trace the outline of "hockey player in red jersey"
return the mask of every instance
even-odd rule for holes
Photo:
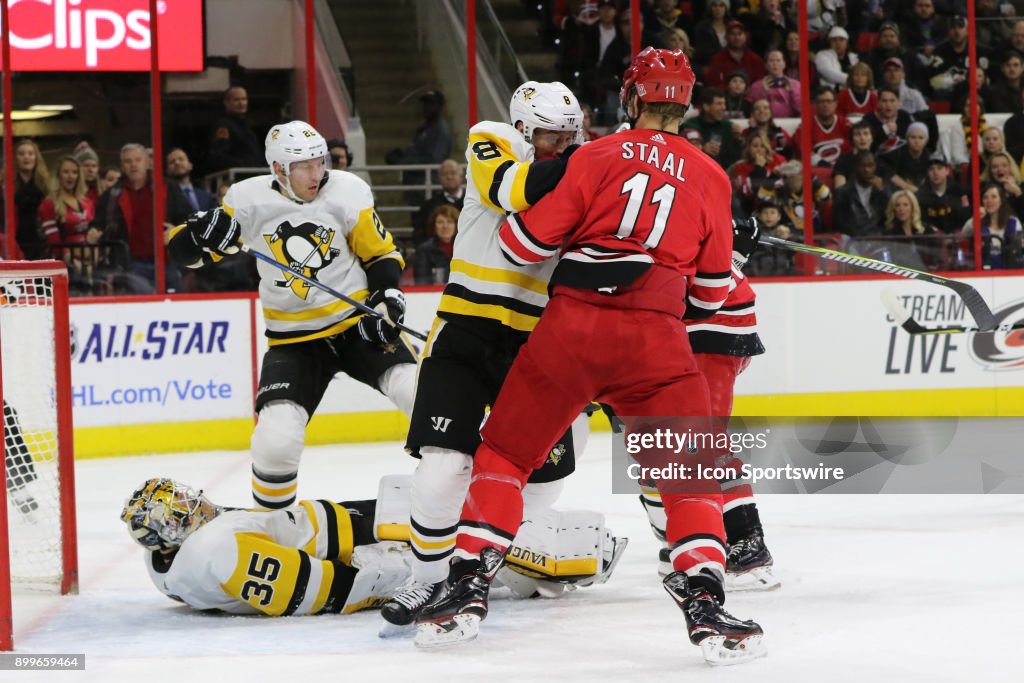
[[[624,76],[621,100],[634,128],[585,145],[573,157],[559,186],[529,211],[508,216],[498,235],[507,260],[523,266],[561,254],[551,279],[552,295],[538,325],[516,359],[484,427],[458,532],[455,552],[445,590],[418,616],[417,646],[438,647],[473,638],[487,610],[487,590],[522,519],[522,486],[559,436],[588,403],[599,399],[624,416],[710,415],[709,391],[694,359],[682,317],[707,318],[725,302],[732,282],[731,181],[714,161],[676,134],[691,97],[695,76],[683,52],[647,48],[637,56]],[[684,612],[692,643],[699,644],[710,663],[732,663],[763,655],[759,625],[736,619],[722,609],[725,550],[720,495],[687,495],[662,491],[674,572],[664,578],[664,587]]]

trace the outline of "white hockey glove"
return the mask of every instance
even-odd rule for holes
[[[747,219],[733,219],[733,246],[732,257],[734,265],[738,270],[742,270],[751,255],[756,251],[761,230],[760,222],[754,216]]]

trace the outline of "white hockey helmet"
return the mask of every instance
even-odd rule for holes
[[[571,90],[560,82],[543,83],[534,81],[528,81],[517,88],[511,99],[509,109],[510,122],[514,126],[521,121],[523,125],[523,134],[527,141],[532,141],[533,129],[538,128],[555,131],[571,131],[580,134],[582,130],[583,114],[577,99]]]
[[[302,201],[292,191],[288,178],[291,163],[320,158],[324,159],[324,178],[328,174],[331,167],[330,156],[325,138],[307,122],[297,120],[273,126],[268,133],[265,142],[265,157],[272,174],[276,175],[274,168],[275,162],[280,165],[285,175],[283,182],[278,178],[288,195],[296,201]]]
[[[128,526],[130,534],[141,545],[151,551],[176,548],[181,545],[189,535],[219,514],[220,509],[203,496],[201,492],[174,480],[160,477],[147,480],[128,498],[121,513],[121,518]]]

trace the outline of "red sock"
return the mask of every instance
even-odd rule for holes
[[[468,559],[476,559],[485,547],[495,547],[503,553],[512,542],[522,521],[523,508],[522,489],[530,474],[505,458],[483,443],[478,449],[475,456],[471,482],[461,516],[454,555]]]
[[[667,537],[673,569],[691,575],[699,574],[703,570],[707,570],[724,582],[725,566],[725,532],[722,516],[722,504],[721,495],[702,496],[677,494],[663,494],[662,499],[667,517]]]

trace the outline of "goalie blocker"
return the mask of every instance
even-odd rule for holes
[[[521,597],[555,597],[565,590],[607,582],[628,542],[627,538],[617,538],[605,527],[603,514],[590,510],[562,511],[548,509],[538,512],[536,518],[524,520],[506,556],[506,563],[496,576],[499,582]],[[375,537],[381,541],[409,541],[411,505],[410,491],[413,477],[406,475],[387,475],[380,479],[375,514]]]

